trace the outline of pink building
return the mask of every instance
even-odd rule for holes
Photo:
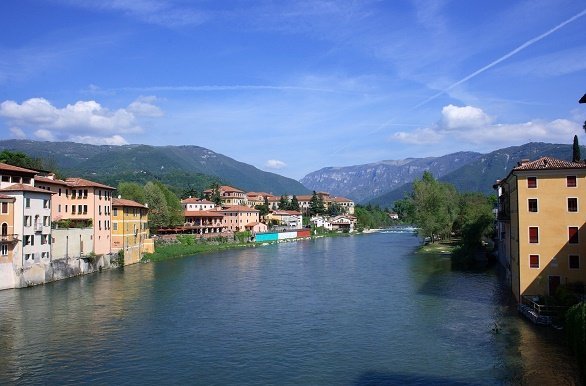
[[[259,222],[259,210],[254,209],[247,206],[238,205],[236,206],[231,206],[227,208],[220,211],[218,211],[224,215],[223,222],[224,227],[228,230],[235,232],[246,231],[245,226],[251,223]]]

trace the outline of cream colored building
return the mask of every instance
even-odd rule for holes
[[[544,157],[534,161],[524,160],[511,170],[507,177],[496,184],[499,200],[497,232],[499,259],[506,268],[511,284],[512,291],[518,302],[525,295],[553,295],[558,286],[586,283],[586,164],[564,161],[548,157]]]

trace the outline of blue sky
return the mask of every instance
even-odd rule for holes
[[[582,124],[586,118],[586,106],[576,103],[586,91],[586,4],[582,1],[482,1],[286,1],[126,0],[7,0],[0,2],[0,139],[23,138],[42,140],[64,140],[100,144],[199,145],[272,172],[298,179],[319,168],[367,163],[381,160],[441,155],[462,150],[485,152],[531,141],[571,143],[575,133],[586,144]]]

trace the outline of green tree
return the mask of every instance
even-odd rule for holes
[[[212,191],[209,199],[216,205],[219,206],[221,205],[220,187],[218,183],[213,183],[210,188]]]
[[[420,229],[420,233],[425,237],[429,237],[433,242],[440,236],[446,237],[450,236],[453,224],[457,217],[458,213],[458,195],[454,187],[449,184],[444,184],[437,181],[430,172],[426,171],[423,175],[421,180],[416,180],[413,184],[413,203],[415,208],[414,217],[415,225]]]
[[[122,198],[132,200],[142,204],[146,202],[145,192],[144,187],[137,183],[133,182],[120,182],[117,189],[117,194],[121,196]]]
[[[283,195],[281,195],[279,202],[279,209],[282,210],[289,210],[289,201],[287,197]]]
[[[16,166],[35,170],[38,169],[43,169],[43,164],[40,158],[33,158],[22,152],[14,152],[7,150],[3,150],[5,151],[0,152],[0,162]]]
[[[330,216],[336,216],[343,213],[342,207],[338,204],[334,202],[332,202],[329,206],[326,212]]]
[[[406,197],[400,200],[394,201],[393,211],[398,214],[399,220],[405,223],[414,223],[415,213],[415,207],[412,199],[410,196],[406,196]]]
[[[255,209],[259,210],[259,216],[266,216],[269,212],[269,204],[268,199],[265,195],[263,204],[257,205],[256,204]]]
[[[183,224],[184,221],[183,210],[181,203],[178,197],[165,185],[158,181],[154,182],[164,195],[167,206],[167,222],[165,226],[171,227]]]
[[[300,211],[300,205],[298,200],[296,196],[297,195],[293,195],[290,204],[290,210],[299,211]]]
[[[572,161],[575,162],[579,162],[581,158],[580,149],[580,148],[577,135],[575,135],[573,141],[573,152]]]
[[[144,188],[146,203],[149,207],[149,224],[151,231],[155,232],[159,228],[168,226],[169,213],[165,196],[162,190],[153,182],[148,182]]]

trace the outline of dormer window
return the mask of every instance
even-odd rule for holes
[[[527,180],[527,187],[530,188],[537,188],[537,178],[535,177],[528,177]]]

